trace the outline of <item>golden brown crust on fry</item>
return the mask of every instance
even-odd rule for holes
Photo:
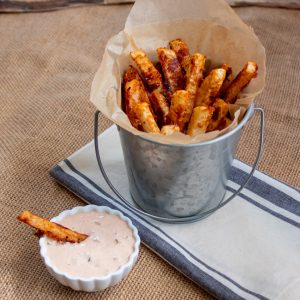
[[[141,80],[141,79],[137,70],[137,69],[130,65],[126,71],[124,72],[123,81],[124,85],[128,82],[132,81],[133,79],[140,80]]]
[[[165,95],[161,94],[158,90],[156,90],[151,93],[149,98],[150,98],[151,105],[156,116],[157,116],[157,120],[158,124],[160,127],[166,124],[167,124],[167,120],[169,113],[169,106],[168,102],[164,96]]]
[[[146,132],[153,133],[158,133],[161,131],[160,130],[155,120],[148,104],[144,102],[142,103],[138,103],[134,108],[135,114],[141,123],[144,131]]]
[[[133,79],[125,84],[124,93],[125,93],[126,113],[133,127],[134,127],[139,130],[141,129],[141,124],[139,120],[136,116],[135,113],[134,108],[137,103],[143,102],[150,103],[147,93],[141,81],[136,79]]]
[[[208,106],[212,104],[214,99],[217,95],[221,87],[226,75],[226,71],[222,68],[218,68],[220,69],[213,69],[206,78],[205,78],[197,92],[197,93],[195,101],[195,106]]]
[[[216,130],[222,122],[222,121],[226,116],[229,110],[229,105],[223,100],[219,98],[217,98],[214,103],[213,105],[214,109],[215,109],[211,120],[207,129],[208,133],[210,131]]]
[[[175,125],[166,125],[164,126],[163,126],[161,130],[161,134],[166,135],[170,135],[176,132],[180,132],[180,130],[179,126]]]
[[[45,235],[50,238],[58,241],[65,242],[78,243],[85,240],[88,236],[88,235],[76,232],[63,226],[37,216],[28,211],[24,211],[16,218],[25,223],[38,230],[38,235]]]
[[[229,67],[229,65],[225,63],[221,65],[221,69],[222,67],[226,72],[226,77],[228,74],[232,74],[232,69],[233,68]]]
[[[224,80],[222,85],[219,91],[218,96],[223,95],[223,94],[227,89],[231,83],[233,79],[232,70],[232,68],[227,65],[229,64],[222,64],[221,68],[223,68],[226,72],[225,80]]]
[[[189,92],[190,96],[192,102],[193,100],[193,105],[196,96],[197,90],[199,86],[203,79],[203,73],[205,65],[205,55],[198,53],[196,53],[192,55],[190,65],[189,72],[187,73],[186,90]]]
[[[159,72],[154,66],[144,51],[140,50],[136,51],[132,51],[130,54],[132,58],[135,62],[140,70],[150,90],[152,91],[156,89],[162,89],[163,87],[162,78]]]
[[[125,88],[126,84],[134,79],[138,80],[142,80],[141,79],[138,73],[138,72],[134,67],[130,65],[123,75],[122,90],[122,107],[123,111],[127,113],[127,105],[128,99],[126,102],[126,93]]]
[[[190,61],[190,56],[189,49],[186,43],[181,39],[176,39],[169,42],[170,47],[176,54],[178,60],[185,72],[188,73]]]
[[[231,83],[224,93],[224,100],[229,103],[234,103],[239,93],[249,84],[251,80],[257,76],[257,72],[258,68],[257,64],[255,62],[249,61],[243,68],[239,74],[237,76]]]
[[[172,94],[176,91],[184,88],[184,78],[182,70],[178,60],[174,51],[170,49],[164,48],[158,48],[157,51],[158,56],[161,64],[164,76],[166,86],[168,91],[172,93]]]
[[[142,80],[137,70],[137,69],[130,65],[128,69],[124,72],[123,79],[123,87],[122,85],[123,91],[122,90],[123,95],[123,99],[125,99],[122,104],[122,107],[125,112],[127,112],[127,107],[128,99],[126,102],[126,84],[132,81],[132,80],[136,80],[139,81],[144,91],[144,85]],[[127,92],[128,94],[128,89]],[[146,94],[146,91],[145,92]]]
[[[191,136],[196,136],[194,135],[205,133],[212,117],[214,111],[213,107],[200,106],[193,108],[193,112],[189,123],[187,134]]]
[[[170,109],[169,118],[171,124],[180,126],[179,127],[181,132],[184,132],[190,118],[192,109],[188,91],[184,90],[178,90],[172,96]]]
[[[250,60],[233,80],[232,69],[228,64],[222,64],[219,68],[211,70],[209,74],[205,70],[206,58],[204,54],[196,53],[191,55],[188,46],[182,39],[178,38],[169,42],[170,48],[159,47],[156,51],[160,61],[154,65],[143,50],[133,51],[129,54],[138,67],[138,71],[131,65],[124,74],[122,86],[122,107],[134,127],[139,130],[167,135],[179,130],[191,136],[215,130],[222,130],[232,123],[228,113],[230,103],[234,103],[240,91],[242,91],[257,74],[258,65]]]
[[[170,102],[170,101],[172,94],[167,90],[165,86],[167,84],[163,84],[165,83],[164,75],[162,69],[161,63],[159,62],[158,61],[155,65],[156,69],[158,70],[162,77],[163,85],[162,89],[157,89],[165,98],[168,102],[169,104]]]

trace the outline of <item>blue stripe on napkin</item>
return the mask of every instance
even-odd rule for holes
[[[247,185],[247,189],[255,193],[263,198],[280,207],[300,217],[300,202],[289,196],[283,192],[269,185],[263,181],[255,177],[252,177]],[[230,180],[240,185],[244,182],[249,174],[237,168],[232,167],[232,171],[230,175]],[[298,192],[298,189],[293,188]]]

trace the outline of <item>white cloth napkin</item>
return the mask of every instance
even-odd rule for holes
[[[218,298],[227,299],[300,299],[300,197],[299,190],[276,180],[260,172],[256,172],[252,181],[243,192],[227,205],[205,219],[195,223],[185,224],[171,224],[163,223],[137,215],[114,197],[101,175],[96,162],[93,142],[91,142],[57,165],[50,172],[58,181],[88,203],[110,206],[121,211],[131,218],[138,228],[142,241],[168,262],[185,275]],[[128,187],[128,182],[120,143],[116,127],[114,125],[99,137],[100,147],[104,165],[112,181],[119,190],[127,199],[131,199]],[[250,167],[239,161],[235,160],[228,186],[227,196],[237,189],[246,177]]]

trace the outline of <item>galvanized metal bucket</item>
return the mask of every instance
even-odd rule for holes
[[[175,223],[195,221],[207,216],[226,204],[236,196],[248,182],[253,174],[261,156],[263,142],[264,114],[262,108],[255,108],[252,103],[241,121],[236,128],[226,134],[215,139],[195,144],[183,145],[170,145],[160,143],[137,136],[119,127],[119,131],[129,183],[129,188],[134,201],[137,206],[133,205],[119,193],[110,181],[103,167],[99,153],[98,136],[98,121],[99,111],[95,115],[95,151],[99,167],[106,181],[116,196],[136,212],[153,218],[160,221]],[[247,180],[235,193],[225,200],[226,186],[242,130],[252,116],[255,111],[259,112],[261,117],[260,140],[257,156]]]

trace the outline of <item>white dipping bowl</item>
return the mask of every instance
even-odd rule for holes
[[[105,206],[87,205],[86,206],[76,207],[72,209],[61,212],[58,216],[51,219],[51,221],[59,223],[61,220],[67,216],[73,215],[80,212],[86,212],[95,211],[103,213],[107,213],[118,216],[118,217],[126,222],[131,229],[135,240],[134,249],[126,264],[121,265],[119,269],[104,276],[85,278],[72,276],[59,270],[55,265],[53,265],[46,252],[47,248],[46,242],[48,238],[43,236],[39,241],[40,247],[40,254],[50,274],[62,284],[76,290],[90,292],[100,291],[105,289],[118,283],[128,275],[137,260],[139,252],[140,240],[136,227],[132,224],[131,220],[118,211]]]

